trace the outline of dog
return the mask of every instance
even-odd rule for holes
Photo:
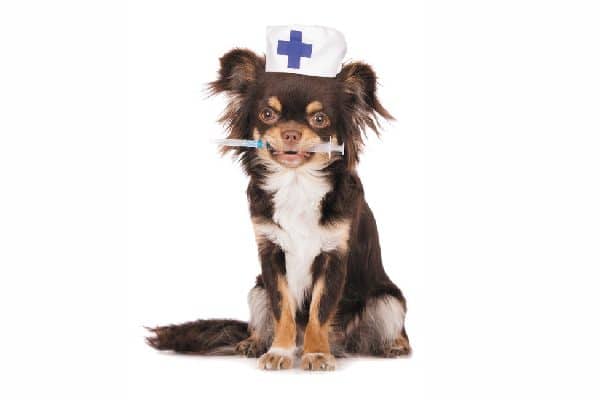
[[[156,349],[198,354],[237,354],[258,358],[259,368],[269,370],[293,368],[296,355],[301,356],[300,367],[306,370],[334,370],[337,357],[353,354],[393,357],[410,354],[411,349],[405,327],[406,301],[401,291],[389,278],[384,270],[375,219],[364,197],[363,187],[356,171],[366,131],[370,129],[378,134],[378,117],[393,119],[377,98],[377,77],[368,63],[356,62],[343,64],[334,76],[320,76],[273,70],[265,59],[250,50],[235,48],[220,58],[218,78],[208,85],[213,94],[223,93],[228,96],[228,105],[221,119],[228,130],[228,138],[260,140],[268,145],[258,148],[223,147],[223,153],[235,153],[250,178],[247,193],[261,268],[261,272],[248,296],[250,319],[248,323],[234,320],[200,320],[179,325],[153,327],[147,342]],[[331,140],[335,144],[344,144],[344,154],[313,153],[306,149]]]

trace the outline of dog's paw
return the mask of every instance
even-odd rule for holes
[[[261,356],[258,361],[258,365],[260,369],[268,370],[272,370],[289,369],[293,366],[293,349],[290,350],[276,349],[271,348],[269,351]]]
[[[335,369],[336,363],[335,358],[332,354],[328,353],[305,353],[302,357],[301,363],[302,369],[306,370],[323,371],[331,371]]]
[[[405,337],[399,337],[389,349],[385,350],[384,355],[386,357],[393,358],[401,356],[406,356],[411,354],[411,349],[410,345],[408,341]]]
[[[264,349],[261,350],[257,340],[251,337],[247,339],[243,340],[236,345],[235,350],[237,353],[250,358],[255,358],[259,356],[264,353]]]
[[[392,347],[385,353],[385,357],[393,358],[397,357],[410,355],[411,351],[410,347]]]

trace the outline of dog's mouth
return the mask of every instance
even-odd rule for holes
[[[298,148],[284,148],[280,150],[275,148],[271,144],[267,142],[266,148],[274,159],[278,162],[286,166],[296,167],[300,165],[312,157],[314,153],[304,151]]]

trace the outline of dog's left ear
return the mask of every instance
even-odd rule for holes
[[[378,115],[389,120],[393,119],[392,115],[382,106],[378,99],[376,91],[377,87],[377,78],[372,68],[368,64],[357,62],[344,65],[336,77],[342,88],[344,107],[346,111],[344,121],[346,130],[351,136],[345,138],[346,144],[346,161],[348,168],[353,168],[359,160],[359,155],[363,146],[363,136],[366,132],[366,127],[370,128],[377,134],[379,134]]]
[[[344,101],[346,106],[352,113],[352,119],[358,129],[364,131],[365,127],[369,127],[378,134],[378,128],[377,115],[389,120],[393,119],[392,115],[382,106],[378,99],[376,91],[377,87],[377,78],[375,73],[371,67],[367,64],[359,62],[354,62],[345,65],[337,76],[338,81],[341,83],[345,97]]]

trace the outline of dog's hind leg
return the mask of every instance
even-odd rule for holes
[[[411,350],[408,338],[404,324],[406,309],[403,299],[390,295],[369,298],[364,308],[346,328],[346,340],[345,347],[347,352],[387,357],[393,357],[410,354]]]
[[[273,337],[273,325],[272,314],[269,308],[268,297],[263,285],[261,277],[258,277],[256,286],[249,291],[248,298],[248,302],[250,310],[250,318],[249,325],[250,336],[246,339],[238,343],[236,347],[237,352],[248,357],[258,357],[266,352],[272,343]]]

